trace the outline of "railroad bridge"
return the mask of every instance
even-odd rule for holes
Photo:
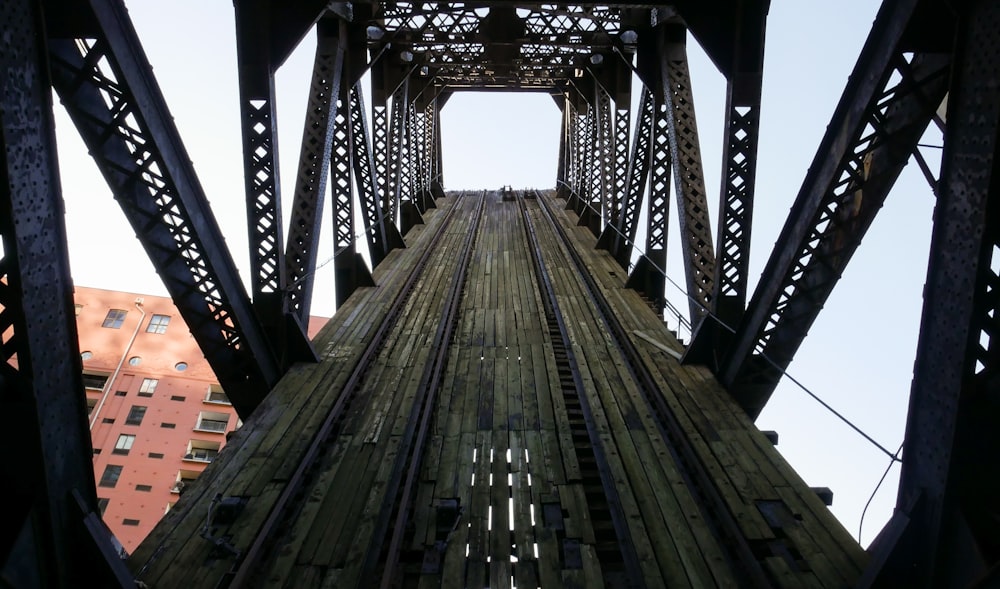
[[[0,533],[4,583],[14,586],[247,586],[328,587],[993,586],[999,583],[997,390],[993,370],[1000,236],[996,150],[1000,132],[1000,4],[987,0],[885,0],[773,250],[753,293],[747,276],[768,0],[657,3],[371,2],[236,0],[235,14],[250,264],[249,289],[242,282],[121,0],[7,0],[0,7],[3,76],[0,96],[3,371],[0,418],[10,463],[2,477],[6,517]],[[75,329],[52,111],[54,89],[245,424],[225,450],[126,563],[115,556],[98,514]],[[753,424],[905,165],[912,157],[924,171],[937,199],[895,514],[867,551],[854,541]],[[440,113],[455,92],[497,89],[548,93],[562,113],[558,165],[549,189],[444,192]],[[697,40],[728,82],[718,223],[710,219],[685,48]],[[276,163],[275,72],[305,35],[316,34],[316,53],[298,175],[282,189]],[[684,345],[662,323],[670,193],[674,194],[693,337]],[[335,237],[336,315],[312,343],[305,338],[327,192]],[[932,124],[944,134],[941,168],[933,170],[916,146]],[[282,219],[281,196],[292,201],[290,219]]]

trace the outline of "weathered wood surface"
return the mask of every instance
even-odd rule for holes
[[[518,204],[492,193],[487,200],[426,445],[397,571],[407,587],[600,587],[620,581],[608,541],[611,517],[591,504],[595,489],[578,457],[579,421],[568,403],[545,313]],[[218,494],[248,498],[246,508],[231,525],[215,532],[245,553],[293,472],[416,259],[450,206],[461,207],[343,420],[338,435],[323,447],[323,454],[254,576],[254,585],[281,587],[371,587],[378,580],[360,577],[366,556],[382,549],[385,539],[375,535],[388,481],[434,333],[477,199],[449,196],[407,235],[408,249],[394,250],[374,274],[378,287],[358,289],[315,340],[321,363],[296,366],[129,561],[150,586],[214,587],[233,565],[233,557],[213,551],[201,534],[210,500]],[[840,587],[852,585],[865,562],[863,552],[706,370],[680,365],[670,352],[683,349],[636,292],[625,289],[623,272],[602,250],[593,250],[593,237],[555,202],[553,208],[632,340],[749,544],[775,587]],[[706,521],[704,501],[690,482],[599,314],[557,234],[547,224],[537,201],[526,201],[580,371],[580,378],[635,547],[643,586],[734,586],[741,579],[719,537]]]

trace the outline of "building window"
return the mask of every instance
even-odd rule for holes
[[[145,492],[149,492],[153,489],[151,485],[149,485],[138,484],[134,486],[136,491]]]
[[[92,358],[94,354],[90,351],[83,351],[81,354],[81,359],[84,360],[88,360]]]
[[[158,379],[144,378],[139,388],[138,395],[144,397],[152,397],[158,383]]]
[[[137,526],[140,524],[140,520],[134,519],[125,518],[122,520],[122,524],[126,526]]]
[[[154,314],[151,318],[147,327],[146,332],[151,333],[164,334],[170,321],[170,316],[166,315]]]
[[[200,474],[200,471],[182,469],[178,473],[177,479],[174,486],[171,490],[172,493],[182,494],[186,488],[193,484]]]
[[[186,370],[188,368],[188,364],[185,362],[178,362],[175,366],[175,370],[182,372]]]
[[[164,422],[165,423],[161,423],[161,428],[173,429],[177,426],[175,425],[177,424]]]
[[[127,455],[132,447],[134,443],[136,436],[127,434],[121,434],[118,439],[112,452],[114,454]]]
[[[97,504],[99,511],[99,513],[103,516],[108,506],[109,502],[109,498],[98,498],[98,502]]]
[[[213,403],[231,405],[231,402],[223,390],[220,385],[210,385],[205,400],[206,403]]]
[[[123,397],[127,395],[127,391],[116,391],[114,396]]]
[[[186,396],[180,396],[174,395],[170,397],[171,402],[172,401],[178,401],[182,402],[186,400]]]
[[[191,461],[211,463],[220,452],[221,443],[201,440],[190,440],[188,450],[184,457],[184,461]]]
[[[94,448],[92,451],[93,455],[98,455],[101,453],[101,449],[99,448]]]
[[[107,382],[109,377],[107,374],[100,374],[88,373],[84,372],[82,376],[84,386],[89,389],[102,390]]]
[[[83,308],[83,304],[75,304],[75,316],[79,316]]]
[[[130,409],[129,413],[125,421],[125,425],[140,425],[148,408],[145,406],[136,406],[132,405]]]
[[[115,422],[114,418],[103,418],[102,421],[102,423],[107,424],[114,424]]]
[[[131,366],[138,366],[142,361],[141,357],[137,356],[134,356],[129,358],[128,363]]]
[[[199,418],[195,428],[196,430],[221,433],[225,431],[228,425],[229,415],[222,413],[206,411],[199,412]]]
[[[119,329],[122,325],[127,314],[127,310],[115,309],[110,309],[101,327]]]
[[[157,453],[151,452],[147,455],[152,459],[163,459],[165,455],[161,453]]]
[[[99,482],[99,486],[112,488],[116,486],[121,473],[123,469],[123,466],[117,465],[107,465]]]
[[[87,401],[88,415],[92,414],[93,410],[94,409],[96,405],[98,400],[95,398],[88,398]]]

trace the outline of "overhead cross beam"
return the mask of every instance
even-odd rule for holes
[[[902,42],[917,2],[913,0],[883,5],[847,86],[761,278],[759,285],[717,373],[743,408],[752,416],[758,415],[840,277],[948,89],[949,56],[909,51]]]
[[[171,296],[222,385],[242,417],[247,417],[281,376],[281,368],[270,341],[255,314],[190,161],[123,5],[117,0],[91,0],[90,5],[96,32],[76,40],[52,38],[49,44],[53,84]]]

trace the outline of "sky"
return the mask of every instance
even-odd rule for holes
[[[788,372],[893,452],[902,442],[928,253],[933,196],[913,162],[905,170]],[[875,1],[774,0],[769,13],[750,273],[753,289],[810,164],[879,6]],[[249,276],[241,156],[233,7],[229,0],[126,0],[130,13],[196,170],[244,280]],[[442,111],[444,188],[554,187],[560,112],[546,94],[458,93]],[[57,137],[74,283],[84,286],[163,295],[167,294],[67,117],[56,105]],[[862,510],[890,460],[785,378],[756,424],[762,429],[779,432],[779,448],[809,485],[830,487],[834,493],[833,512],[856,538]],[[285,208],[290,207],[314,47],[309,36],[276,74],[280,166]],[[726,82],[691,39],[689,43],[692,82],[712,219],[718,209]],[[861,540],[866,546],[892,513],[899,466],[894,467],[869,508]],[[312,313],[325,316],[334,313],[331,263],[317,270]],[[671,226],[667,275],[678,284],[684,283],[676,225]],[[688,309],[684,293],[667,284],[668,299],[678,308]],[[332,256],[332,241],[326,226],[320,263]],[[940,133],[932,130],[922,142],[941,145]],[[924,152],[933,163],[936,152]]]

